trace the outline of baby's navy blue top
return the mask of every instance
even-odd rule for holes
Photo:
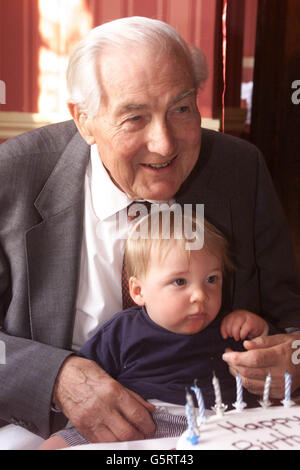
[[[219,379],[223,403],[228,404],[228,409],[232,408],[232,403],[236,401],[236,382],[228,370],[228,365],[222,359],[222,355],[227,347],[237,351],[243,351],[242,342],[231,339],[224,340],[220,333],[220,327],[223,316],[219,315],[208,327],[196,334],[188,335],[174,333],[161,327],[152,321],[143,307],[134,307],[115,314],[113,318],[104,324],[99,330],[79,351],[79,355],[95,361],[110,375],[123,385],[137,393],[145,399],[157,399],[165,402],[186,405],[186,387],[192,387],[196,378],[203,395],[206,408],[211,408],[215,402],[214,390],[212,384],[213,371]],[[257,406],[259,397],[252,395],[244,389],[243,398],[250,408]]]

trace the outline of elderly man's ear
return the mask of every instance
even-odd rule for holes
[[[81,135],[88,145],[92,145],[95,143],[95,139],[90,129],[89,120],[87,114],[78,109],[77,105],[72,103],[68,103],[68,108]]]

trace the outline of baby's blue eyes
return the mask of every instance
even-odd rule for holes
[[[210,283],[215,283],[217,281],[218,277],[215,275],[211,275],[213,276],[209,276],[207,279],[207,282]]]
[[[172,283],[173,285],[178,287],[183,286],[187,284],[187,280],[183,278],[179,278],[172,281]],[[206,280],[207,283],[209,284],[213,284],[217,282],[218,280],[218,276],[216,275],[210,275]]]
[[[177,279],[173,281],[173,285],[178,286],[178,287],[182,286],[186,284],[186,280],[182,278],[178,278],[180,279]]]

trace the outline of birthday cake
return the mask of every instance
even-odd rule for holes
[[[176,448],[182,450],[300,450],[300,407],[291,398],[291,374],[285,373],[285,397],[281,402],[283,406],[272,406],[269,397],[271,378],[270,373],[266,378],[263,397],[258,408],[247,408],[243,400],[243,390],[241,376],[236,376],[237,389],[236,402],[232,404],[235,409],[227,412],[228,406],[222,403],[221,391],[218,379],[214,376],[213,380],[216,402],[213,408],[214,414],[210,417],[205,409],[201,391],[196,385],[190,389],[195,393],[198,403],[198,408],[194,408],[194,401],[190,392],[186,390],[186,413],[188,428],[179,439]]]
[[[162,414],[175,415],[167,424],[178,425],[178,418],[186,416],[187,428],[179,438],[169,436],[178,436],[178,432],[170,432],[169,428],[166,437],[125,442],[79,445],[69,449],[92,450],[173,450],[187,450],[191,451],[204,450],[300,450],[300,401],[294,402],[291,398],[291,374],[285,373],[285,394],[280,406],[273,406],[269,396],[271,380],[270,374],[266,378],[263,396],[259,401],[260,407],[249,409],[243,399],[243,389],[240,375],[236,375],[236,401],[231,404],[235,409],[228,411],[229,405],[222,403],[221,387],[217,377],[213,376],[213,385],[215,393],[215,404],[210,411],[206,409],[201,391],[196,382],[192,388],[186,390],[186,406],[174,405],[152,401],[161,410]]]
[[[177,450],[300,450],[300,406],[293,406],[289,408],[282,406],[271,406],[267,408],[262,407],[249,409],[244,409],[240,412],[234,410],[226,412],[221,416],[215,415],[207,417],[202,423],[197,432],[198,436],[191,439],[191,433],[188,428],[179,439],[177,445]]]

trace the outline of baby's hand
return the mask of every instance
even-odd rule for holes
[[[259,336],[267,336],[269,329],[267,322],[263,319],[257,315],[253,313],[246,310],[236,310],[227,315],[223,320],[221,326],[221,334],[224,339],[226,339],[229,337],[233,337],[236,341],[241,340],[248,338],[252,339]]]

